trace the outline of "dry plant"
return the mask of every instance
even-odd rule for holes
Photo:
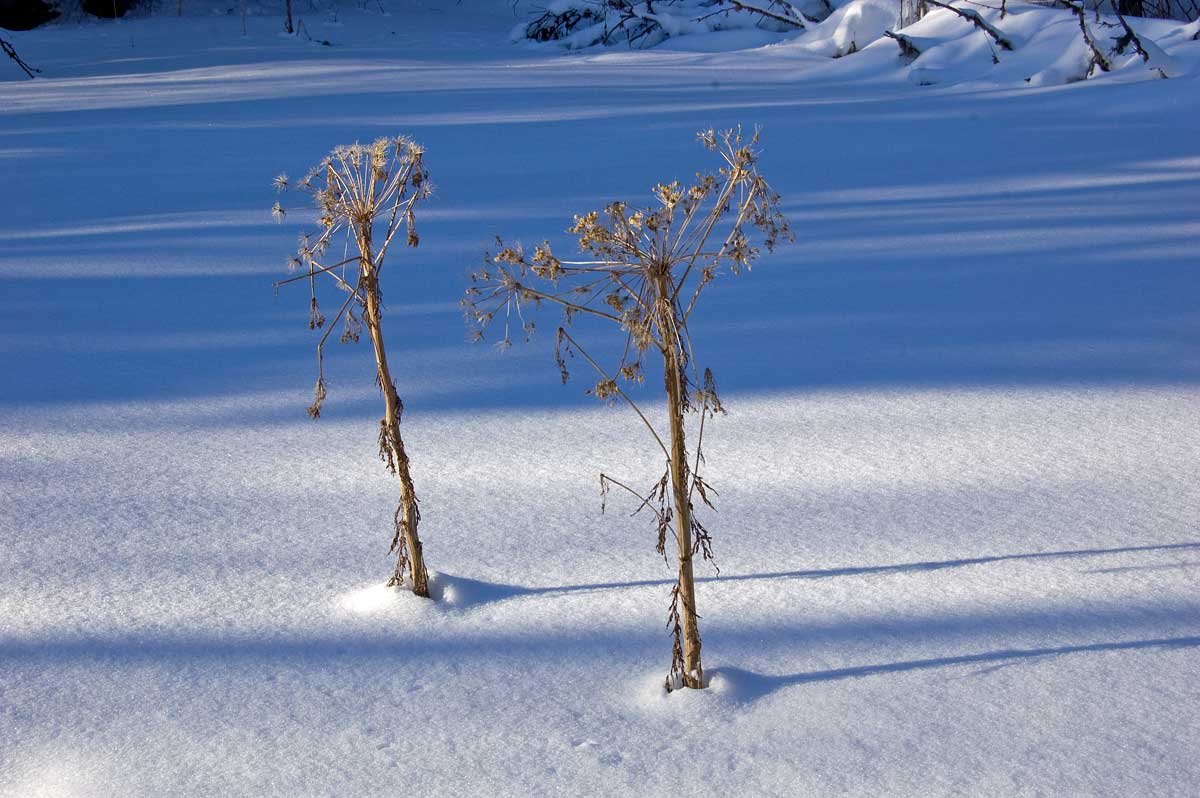
[[[504,323],[502,346],[510,345],[510,325],[518,324],[527,338],[534,330],[532,311],[544,301],[562,309],[564,322],[557,330],[556,358],[564,383],[568,378],[566,359],[578,353],[597,372],[598,380],[588,392],[607,402],[624,401],[638,414],[665,459],[666,470],[644,495],[605,473],[600,476],[602,503],[611,486],[623,489],[639,500],[634,515],[647,507],[656,519],[657,551],[668,561],[668,533],[674,537],[678,576],[670,601],[668,624],[675,642],[666,687],[704,688],[693,566],[694,554],[712,560],[711,536],[695,515],[694,498],[709,506],[714,491],[703,476],[705,419],[724,411],[710,370],[699,371],[688,325],[703,289],[725,268],[735,274],[749,268],[760,253],[747,236],[757,229],[767,250],[793,237],[777,207],[778,197],[758,171],[757,132],[746,141],[740,130],[700,132],[699,141],[723,163],[716,172],[699,173],[690,187],[676,182],[654,186],[655,205],[636,210],[619,201],[575,219],[568,232],[577,236],[583,260],[560,260],[545,242],[529,254],[498,239],[498,250],[473,277],[463,304],[479,338],[498,319]],[[669,433],[663,437],[623,386],[644,381],[645,355],[649,350],[661,356]],[[585,316],[613,323],[624,333],[623,351],[613,370],[605,369],[566,329]],[[684,420],[690,412],[698,417],[694,449],[689,454]]]
[[[394,533],[390,548],[398,557],[388,586],[400,585],[411,575],[411,589],[419,596],[428,597],[428,578],[418,531],[420,515],[408,456],[399,430],[403,407],[391,374],[382,331],[380,278],[388,251],[400,233],[407,246],[416,247],[419,241],[415,228],[414,206],[429,196],[431,188],[423,162],[423,149],[409,138],[380,138],[370,145],[356,144],[338,147],[294,186],[312,198],[318,213],[318,231],[301,235],[297,256],[288,263],[296,276],[277,282],[278,286],[306,279],[311,288],[309,329],[325,329],[316,347],[318,374],[315,399],[308,411],[313,420],[319,418],[326,391],[324,372],[324,347],[340,322],[340,342],[358,342],[364,323],[373,346],[377,381],[386,406],[378,437],[380,457],[399,481],[400,500],[394,515]],[[329,280],[346,295],[332,320],[325,319],[317,300],[317,279]],[[281,192],[291,187],[285,174],[274,181]],[[272,210],[280,220],[285,212],[278,202]],[[328,256],[332,246],[339,255]]]

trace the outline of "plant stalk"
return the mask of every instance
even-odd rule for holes
[[[418,532],[419,512],[409,462],[400,432],[400,422],[403,408],[390,373],[381,327],[381,311],[377,270],[372,257],[371,234],[368,221],[360,232],[362,240],[360,264],[366,304],[365,320],[373,346],[379,383],[385,399],[385,415],[382,421],[381,445],[388,447],[400,487],[399,531],[404,537],[404,546],[399,553],[395,570],[387,585],[394,586],[402,584],[406,557],[412,580],[412,592],[419,596],[429,598],[428,577]]]
[[[676,531],[678,546],[678,597],[681,604],[680,616],[682,629],[682,680],[685,687],[703,690],[704,679],[701,661],[701,645],[696,608],[693,562],[691,507],[687,482],[687,458],[684,419],[683,375],[674,335],[675,319],[667,317],[674,314],[671,285],[665,273],[656,278],[659,300],[659,328],[663,342],[664,374],[669,419],[671,456],[669,465],[675,511]]]

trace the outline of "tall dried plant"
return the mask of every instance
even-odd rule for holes
[[[777,206],[779,198],[758,171],[757,132],[746,140],[740,130],[700,132],[699,141],[720,159],[717,171],[699,174],[689,187],[676,182],[654,186],[652,207],[635,209],[620,201],[576,218],[568,232],[577,237],[582,260],[563,260],[554,255],[547,241],[530,253],[497,239],[498,249],[473,276],[463,303],[478,340],[497,319],[503,323],[502,346],[508,346],[514,324],[528,337],[534,331],[533,311],[544,302],[560,307],[564,318],[556,333],[556,358],[564,383],[568,378],[566,359],[577,353],[599,374],[589,393],[605,401],[624,401],[638,414],[665,460],[665,471],[645,494],[606,474],[600,474],[602,502],[612,486],[623,489],[639,500],[635,514],[647,507],[656,519],[657,550],[669,564],[668,535],[673,536],[678,576],[669,603],[668,626],[675,640],[666,689],[705,687],[692,558],[712,559],[711,537],[696,515],[695,497],[710,508],[713,489],[702,475],[705,419],[724,412],[711,371],[696,365],[689,323],[702,291],[724,268],[736,275],[751,266],[761,252],[748,237],[757,231],[767,251],[793,237]],[[575,320],[586,317],[608,321],[624,332],[623,352],[613,368],[608,370],[567,331]],[[668,430],[664,438],[623,386],[644,381],[647,351],[661,356]],[[698,419],[694,450],[688,453],[685,418],[691,413]]]
[[[376,367],[376,381],[384,397],[385,410],[378,437],[380,457],[399,482],[400,498],[395,514],[391,549],[398,557],[388,586],[403,585],[408,575],[413,593],[428,598],[428,577],[418,530],[420,514],[408,457],[400,430],[403,404],[397,392],[386,353],[382,327],[380,279],[389,249],[398,236],[410,247],[418,246],[414,208],[432,192],[423,160],[423,149],[407,137],[379,138],[374,143],[339,146],[294,186],[314,200],[318,219],[318,230],[301,235],[297,255],[288,261],[296,276],[277,282],[276,287],[305,279],[310,284],[310,329],[324,331],[316,347],[318,374],[315,399],[308,411],[313,420],[319,418],[326,391],[323,349],[340,322],[340,342],[357,342],[364,324],[372,343]],[[318,304],[317,279],[330,282],[346,295],[332,319],[327,321]],[[280,175],[274,183],[280,192],[292,188],[286,175]],[[277,219],[283,218],[284,211],[278,201],[273,209]]]

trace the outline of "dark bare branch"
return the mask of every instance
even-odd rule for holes
[[[902,56],[911,60],[915,59],[921,55],[922,51],[912,38],[904,34],[894,32],[890,30],[884,30],[883,35],[894,40],[898,43]]]
[[[14,61],[17,65],[29,78],[34,79],[42,70],[33,67],[23,60],[10,42],[0,37],[0,48],[10,59]]]
[[[1123,54],[1131,45],[1144,63],[1149,64],[1151,57],[1141,40],[1123,15],[1118,14],[1118,19],[1125,32],[1123,36],[1117,39],[1115,49],[1118,54]],[[1160,68],[1154,68],[1160,77],[1165,79],[1169,76]]]
[[[800,29],[805,29],[808,21],[797,11],[788,4],[784,2],[783,7],[797,15],[793,17],[750,3],[742,2],[742,0],[725,0],[736,9],[754,14]]]
[[[1076,17],[1084,41],[1091,53],[1091,66],[1097,67],[1104,72],[1110,72],[1113,67],[1108,56],[1098,45],[1088,28],[1086,10],[1082,4],[1067,0],[1056,0],[1062,5],[1072,12]]]
[[[947,10],[970,22],[989,36],[1004,50],[1011,51],[1015,49],[1012,41],[984,19],[975,9],[961,9],[939,0],[923,0],[929,4]]]

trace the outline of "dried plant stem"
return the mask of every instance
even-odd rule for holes
[[[669,336],[663,349],[665,385],[669,420],[671,455],[669,463],[675,509],[676,534],[678,546],[678,599],[682,606],[682,661],[681,676],[684,686],[695,689],[704,688],[703,668],[701,662],[701,645],[696,608],[693,558],[691,504],[689,498],[684,412],[684,376],[676,347]],[[664,314],[673,314],[675,305],[669,300],[673,293],[668,273],[664,270],[655,280],[658,296],[658,328],[665,333],[674,327],[674,318],[663,318]]]
[[[385,399],[385,415],[381,422],[381,447],[386,447],[388,464],[397,476],[400,487],[400,501],[397,517],[397,526],[392,548],[398,551],[397,562],[394,572],[387,584],[391,586],[403,585],[406,566],[411,570],[413,592],[418,596],[429,597],[427,568],[424,564],[422,546],[418,534],[419,510],[408,457],[400,432],[400,424],[403,408],[390,372],[381,326],[381,309],[377,267],[373,260],[370,227],[366,226],[360,230],[360,268],[366,303],[364,319],[373,347],[377,370],[377,378]]]

